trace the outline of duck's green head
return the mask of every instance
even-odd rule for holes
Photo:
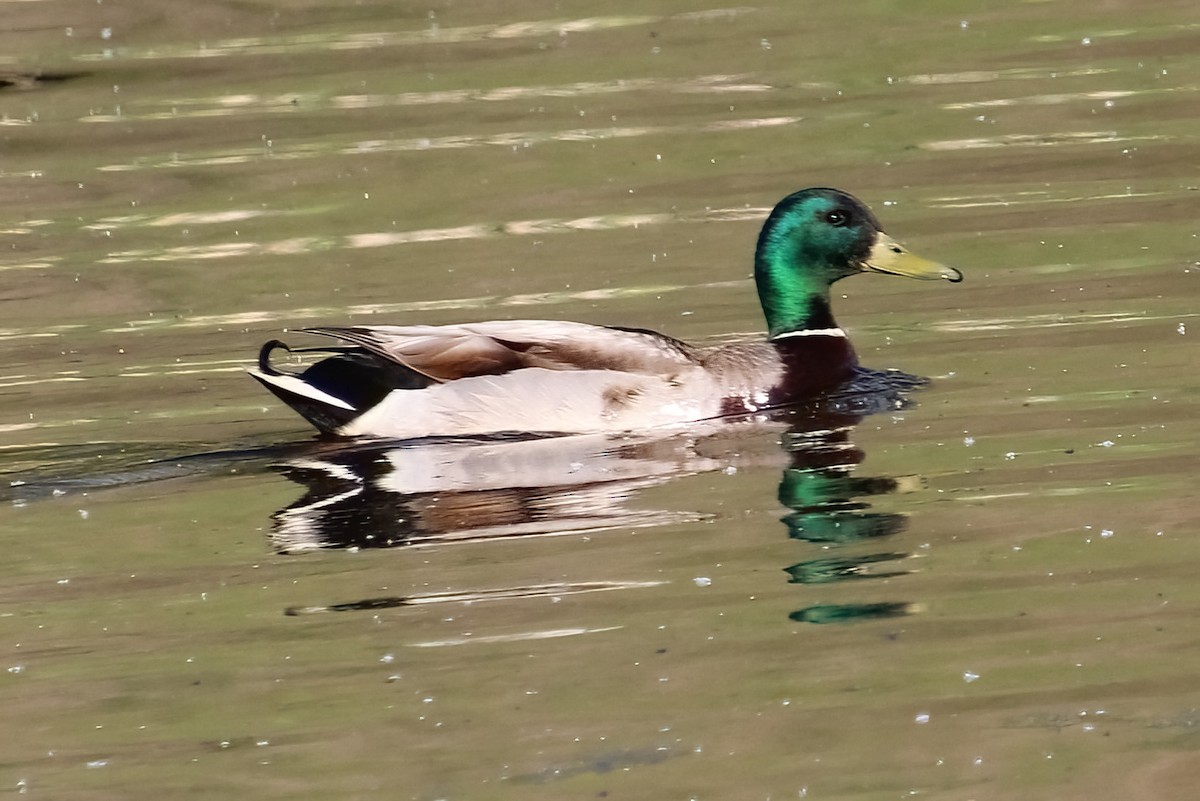
[[[831,188],[808,188],[787,196],[775,206],[761,230],[756,251],[755,274],[760,298],[772,337],[792,331],[835,327],[829,307],[829,287],[837,280],[861,272],[877,272],[923,279],[945,279],[956,283],[963,278],[958,270],[914,255],[886,234],[870,210],[853,196]]]

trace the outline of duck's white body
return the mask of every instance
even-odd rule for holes
[[[566,432],[636,430],[718,416],[720,412],[716,383],[698,366],[677,373],[674,381],[611,370],[556,371],[544,368],[528,368],[517,374],[469,377],[419,390],[394,390],[379,403],[340,429],[338,433],[347,436],[369,435],[400,438],[417,437],[434,430],[449,435],[475,435],[500,430]]]
[[[499,321],[449,326],[392,326],[316,329],[311,332],[342,339],[412,373],[412,378],[424,386],[392,389],[365,408],[340,394],[336,382],[321,382],[277,371],[265,361],[249,373],[294,407],[298,397],[349,419],[323,429],[338,436],[409,438],[429,435],[464,436],[510,431],[583,433],[639,430],[711,418],[735,411],[751,411],[769,405],[769,390],[780,382],[784,372],[775,347],[765,343],[731,345],[718,348],[696,348],[651,332],[555,321]]]

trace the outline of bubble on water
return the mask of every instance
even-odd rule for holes
[[[976,682],[980,677],[980,675],[974,672],[968,670],[963,672],[963,680],[968,683]]]
[[[712,583],[712,579],[708,577],[697,577],[693,579],[694,584],[699,587],[709,587]]]
[[[917,714],[914,719],[916,724],[922,725],[926,724],[930,722],[931,717],[929,713],[922,712]]]

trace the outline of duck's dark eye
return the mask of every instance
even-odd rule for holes
[[[836,227],[843,227],[849,222],[849,216],[844,210],[836,209],[827,213],[824,218],[826,223]]]

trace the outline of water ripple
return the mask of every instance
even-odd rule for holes
[[[172,99],[158,102],[166,109],[141,113],[90,114],[78,120],[87,123],[107,123],[257,115],[302,112],[307,114],[337,110],[355,110],[388,107],[421,106],[554,98],[571,98],[624,93],[654,91],[686,94],[725,93],[759,93],[775,90],[775,86],[750,80],[744,75],[725,75],[717,74],[688,79],[644,78],[587,81],[553,85],[510,86],[487,89],[460,89],[389,94],[349,94],[325,98],[315,94],[295,93],[271,96],[240,94],[201,98]],[[809,88],[829,88],[824,85],[804,84]]]
[[[1019,67],[1002,70],[975,70],[946,73],[930,73],[896,77],[888,80],[893,83],[905,83],[917,85],[936,85],[970,83],[987,83],[1005,80],[1019,80],[1093,76],[1117,72],[1117,68],[1081,68],[1070,70],[1062,70],[1047,68]]]
[[[236,222],[262,217],[282,215],[286,212],[261,209],[229,209],[212,212],[181,212],[158,215],[140,214],[103,217],[81,226],[84,230],[108,231],[135,226],[161,227],[183,225],[203,225]]]
[[[658,285],[520,294],[505,296],[485,296],[436,300],[362,304],[334,307],[311,307],[276,310],[261,310],[219,315],[197,315],[172,318],[153,318],[130,321],[119,327],[103,329],[103,333],[130,333],[153,329],[184,329],[208,327],[242,327],[288,320],[374,315],[388,315],[421,312],[555,304],[582,301],[593,301],[661,294],[684,290],[710,290],[740,287],[749,284],[751,279],[747,279],[680,285]],[[219,372],[227,368],[209,368],[209,372]],[[57,334],[28,334],[51,337]],[[163,370],[172,369],[172,365],[164,365]]]
[[[423,641],[408,643],[409,647],[441,647],[483,643],[491,644],[528,641],[575,636],[619,630],[624,626],[608,626],[593,628],[584,628],[580,627],[550,630],[521,632],[504,635],[486,635],[468,638],[456,638],[439,640]]]
[[[53,256],[55,257],[44,257],[38,261],[20,262],[0,262],[0,272],[22,270],[46,269],[52,267],[57,262],[61,261],[61,257]],[[0,231],[0,234],[13,233],[5,231]]]
[[[1025,105],[1055,105],[1082,100],[1097,100],[1104,101],[1175,90],[1168,89],[1130,90],[1129,91],[1105,90],[1068,93],[1034,95],[1015,98],[1003,98],[942,104],[941,108],[947,110],[958,110]]]
[[[1085,38],[1078,35],[1043,34],[1030,37],[1030,41],[1041,43],[1087,42],[1108,38],[1122,38],[1134,35],[1146,35],[1156,32],[1165,32],[1194,31],[1200,28],[1200,23],[1177,23],[1165,25],[1136,28],[1113,29],[1096,32],[1089,32]]]
[[[597,215],[570,219],[542,219],[492,223],[475,223],[456,227],[392,232],[376,232],[324,237],[297,237],[267,242],[240,241],[201,245],[113,252],[96,262],[105,264],[206,260],[263,255],[291,255],[341,249],[373,248],[417,243],[477,239],[508,235],[517,236],[571,232],[615,230],[676,222],[725,222],[761,219],[770,209],[745,207],[712,210],[693,215],[662,213]]]
[[[296,160],[331,155],[354,155],[472,148],[486,146],[499,146],[517,149],[543,143],[566,142],[592,142],[655,135],[673,135],[687,133],[718,133],[796,124],[803,118],[795,116],[780,116],[767,118],[742,118],[687,125],[663,126],[621,126],[550,131],[508,132],[496,134],[462,134],[431,138],[425,137],[378,140],[364,140],[349,144],[307,142],[285,146],[276,146],[269,140],[257,147],[237,149],[209,155],[175,156],[165,160],[145,160],[100,166],[98,170],[104,172],[125,172],[145,169],[208,166],[223,166],[263,160]]]
[[[1165,191],[1132,192],[1129,188],[1124,191],[1095,194],[1069,194],[1063,189],[1063,194],[1055,195],[1049,190],[1018,191],[1009,194],[999,193],[990,193],[982,195],[951,196],[933,199],[929,204],[931,208],[959,208],[1004,207],[1041,204],[1086,202],[1104,200],[1141,198],[1165,195]]]
[[[745,7],[716,9],[668,16],[652,15],[599,16],[568,20],[544,20],[452,27],[442,27],[435,22],[422,30],[382,31],[347,33],[324,32],[276,37],[240,37],[211,43],[109,48],[76,56],[78,61],[98,61],[115,59],[150,60],[253,56],[328,51],[355,51],[429,44],[448,44],[552,36],[557,36],[647,25],[669,20],[690,20],[699,21],[727,18],[754,10]]]
[[[0,341],[19,339],[53,337],[85,327],[81,324],[62,324],[58,325],[40,326],[35,329],[0,329]]]
[[[1129,323],[1140,323],[1159,320],[1175,320],[1200,316],[1200,312],[1194,313],[1176,313],[1160,315],[1151,315],[1144,312],[1110,312],[1104,313],[1052,314],[1037,314],[998,318],[942,321],[929,324],[934,330],[950,333],[957,333],[1025,329],[1036,329]]]
[[[1168,135],[1148,135],[1126,136],[1114,131],[1078,131],[1074,132],[1052,132],[1033,134],[1011,134],[989,137],[924,142],[919,145],[922,149],[937,151],[949,151],[1017,146],[1028,147],[1038,147],[1140,141],[1164,141],[1174,138]]]
[[[5,376],[0,376],[0,388],[6,388],[18,386],[28,386],[52,383],[75,382],[89,380],[80,375],[78,370],[59,371],[48,377],[37,377],[25,374],[20,374]]]

